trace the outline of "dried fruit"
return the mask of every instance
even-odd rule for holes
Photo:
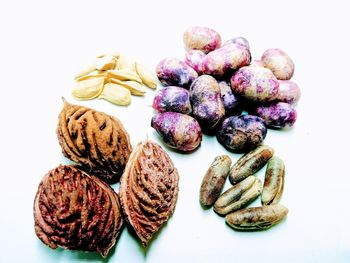
[[[270,146],[262,145],[242,156],[232,167],[229,177],[230,183],[234,184],[255,173],[264,166],[267,162],[273,155],[274,151]]]
[[[93,71],[88,74],[75,79],[77,82],[89,79],[97,78],[100,77],[105,78],[107,76],[107,72],[105,71],[101,71],[95,70]]]
[[[105,56],[98,58],[97,57],[96,68],[98,70],[105,70],[114,69],[114,68],[116,64],[116,58],[114,56],[110,55],[105,55]]]
[[[132,95],[141,96],[143,96],[146,92],[146,91],[142,85],[138,82],[134,81],[122,81],[117,79],[111,78],[110,81],[112,83],[117,84],[124,87],[125,88],[129,90]]]
[[[122,69],[124,70],[108,70],[107,76],[109,77],[107,78],[112,78],[120,80],[125,81],[129,80],[134,81],[141,83],[142,83],[142,81],[138,75],[134,72],[130,70],[126,69]]]
[[[122,55],[121,55],[118,60],[117,64],[117,68],[121,70],[122,69],[130,70],[136,72],[135,63],[135,61],[131,60],[126,57]]]
[[[236,184],[223,193],[217,200],[214,205],[214,211],[221,215],[225,215],[231,212],[238,210],[247,205],[257,198],[260,194],[262,190],[262,181],[254,176],[249,176],[242,181]]]
[[[97,77],[89,79],[88,79],[77,82],[76,87],[73,89],[72,94],[76,99],[82,99],[86,100],[91,99],[98,97],[101,93],[103,89],[104,83],[104,78],[102,77]]]
[[[239,230],[263,230],[271,227],[281,221],[288,213],[288,209],[282,205],[276,203],[276,205],[257,207],[246,208],[229,214],[225,218],[227,223],[233,228]]]
[[[155,89],[156,89],[157,85],[157,80],[154,74],[141,64],[137,62],[135,63],[136,67],[136,71],[139,76],[144,84],[150,88]]]
[[[131,100],[131,91],[126,88],[120,85],[111,83],[106,83],[103,90],[99,98],[101,98],[106,100],[114,104],[122,106],[126,106],[130,104]]]
[[[272,103],[268,105],[264,105],[260,106],[257,107],[253,110],[256,115],[263,119],[266,124],[268,127],[281,128],[292,127],[296,121],[297,119],[297,112],[293,106],[287,103],[283,102],[278,102],[276,103]]]
[[[183,88],[175,86],[168,86],[159,90],[155,96],[153,100],[153,107],[156,111],[161,112],[177,112],[185,114],[190,114],[192,111],[192,107],[190,101],[190,96],[189,91]]]
[[[86,67],[76,74],[75,79],[79,78],[92,72],[95,70],[96,70],[96,63],[92,63],[92,64]]]
[[[141,241],[145,247],[153,236],[169,218],[173,213],[176,204],[178,192],[178,181],[179,179],[178,172],[167,153],[157,144],[148,140],[138,144],[131,155],[124,173],[121,179],[120,192],[120,198],[122,207],[127,220]]]
[[[130,143],[129,136],[122,124],[117,118],[89,108],[77,105],[70,104],[64,100],[64,106],[59,116],[57,132],[59,143],[62,149],[62,153],[68,158],[80,165],[81,169],[89,173],[97,176],[103,180],[109,182],[116,182],[122,174],[132,149]]]
[[[104,183],[94,176],[90,176],[74,167],[69,165],[61,165],[46,174],[39,185],[34,204],[35,233],[42,242],[53,249],[60,247],[72,250],[95,251],[99,252],[105,258],[109,251],[115,244],[123,226],[123,221],[118,196],[111,187]]]
[[[216,200],[219,196],[221,192],[231,167],[232,162],[229,156],[225,155],[217,156],[212,163],[206,173],[202,181],[200,192],[200,203],[205,206],[211,206]]]
[[[280,200],[283,192],[284,185],[285,167],[283,162],[278,156],[273,156],[268,162],[267,169],[265,174],[265,178],[261,201],[263,205],[277,204]]]
[[[294,73],[294,67],[295,67],[294,63],[290,57],[283,50],[276,48],[272,48],[267,50],[262,54],[261,60],[264,64],[265,67],[270,69],[276,77],[277,79],[282,80],[290,80]]]

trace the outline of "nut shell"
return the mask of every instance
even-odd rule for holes
[[[125,130],[122,124],[117,118],[89,108],[77,105],[70,104],[64,100],[64,106],[59,116],[59,120],[57,130],[58,139],[64,155],[65,156],[78,164],[82,170],[97,176],[101,179],[109,183],[118,181],[123,171],[132,150],[128,134]]]
[[[123,226],[123,221],[118,196],[113,189],[96,177],[90,176],[71,165],[62,165],[50,171],[45,175],[40,184],[34,202],[34,210],[35,232],[39,239],[45,244],[51,248],[55,249],[59,247],[72,250],[95,251],[99,252],[105,258],[109,251],[115,244]]]
[[[177,201],[179,176],[177,171],[168,155],[159,145],[148,140],[138,144],[131,155],[127,166],[121,179],[120,192],[121,203],[126,219],[134,230],[144,246],[146,246],[153,236],[169,218],[173,213]]]

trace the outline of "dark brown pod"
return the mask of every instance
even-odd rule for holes
[[[96,177],[90,176],[71,165],[62,165],[50,171],[45,175],[40,184],[34,202],[34,210],[35,232],[39,239],[45,244],[53,249],[59,247],[71,250],[96,251],[100,253],[103,257],[106,257],[110,249],[114,246],[121,231],[123,221],[118,196],[113,189]]]
[[[120,193],[121,204],[127,221],[134,230],[144,246],[146,246],[153,236],[169,218],[173,214],[177,200],[178,190],[178,183],[179,177],[178,172],[167,153],[156,143],[147,140],[138,144],[131,155],[123,175],[121,178]]]
[[[57,130],[58,139],[64,156],[78,164],[82,170],[97,176],[101,179],[109,183],[113,183],[118,181],[123,172],[128,159],[132,150],[128,134],[125,130],[123,125],[117,118],[95,110],[82,106],[70,104],[64,100],[64,106],[59,116],[59,120]]]

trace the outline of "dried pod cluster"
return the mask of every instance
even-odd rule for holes
[[[120,192],[121,203],[126,219],[142,242],[145,247],[153,236],[169,218],[173,214],[177,200],[179,175],[170,158],[166,152],[157,144],[150,141],[145,141],[138,144],[131,155],[124,173],[121,179]]]
[[[72,250],[95,251],[99,252],[105,258],[111,248],[115,244],[123,225],[123,220],[118,196],[113,189],[96,177],[88,175],[73,166],[60,165],[60,166],[48,172],[41,181],[35,198],[34,205],[35,232],[41,241],[51,248],[55,248],[60,247]]]
[[[115,53],[116,54],[98,56],[92,65],[83,70],[76,75],[75,79],[77,83],[72,92],[72,96],[79,100],[87,100],[97,98],[101,98],[117,105],[129,105],[131,102],[131,95],[142,96],[146,93],[146,90],[142,84],[155,90],[157,86],[157,80],[153,73],[146,68],[141,64],[122,55]]]
[[[209,168],[203,179],[200,190],[200,204],[210,206],[214,204],[213,208],[216,213],[225,217],[226,221],[232,228],[240,230],[260,230],[268,228],[279,222],[289,213],[287,208],[279,204],[283,192],[285,168],[282,160],[276,156],[273,156],[274,151],[271,147],[265,146],[261,146],[244,155],[231,167],[231,163],[223,161],[224,156],[219,156],[215,158],[213,163]],[[254,174],[263,167],[267,163],[268,163],[265,175],[264,185]],[[247,208],[245,207],[262,194],[261,199],[263,207],[255,207]],[[228,175],[233,186],[220,195],[227,175]]]
[[[64,156],[75,162],[85,171],[97,176],[107,182],[117,182],[122,174],[132,150],[128,134],[121,123],[117,118],[89,108],[77,105],[70,104],[64,100],[64,105],[59,117],[57,132],[59,143],[62,149]]]

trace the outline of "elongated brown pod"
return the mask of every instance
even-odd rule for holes
[[[109,251],[115,244],[122,228],[123,222],[119,200],[118,196],[113,189],[96,177],[90,176],[71,165],[61,165],[50,171],[45,175],[40,184],[34,202],[34,210],[35,232],[39,239],[45,244],[51,248],[55,249],[59,247],[72,250],[95,251],[99,252],[105,258]]]
[[[232,184],[235,184],[247,177],[255,173],[262,168],[273,155],[274,153],[274,149],[266,145],[262,145],[244,155],[233,165],[229,175],[229,179]]]
[[[284,186],[285,166],[283,161],[277,156],[273,156],[268,162],[267,169],[265,174],[265,178],[263,190],[261,200],[262,204],[265,205],[275,204],[279,202],[283,193]]]
[[[153,236],[169,218],[174,212],[178,194],[178,183],[179,177],[178,172],[167,153],[156,143],[147,140],[138,144],[132,153],[126,167],[124,173],[121,178],[120,193],[121,204],[127,221],[132,227],[144,246],[146,246]]]
[[[132,150],[128,134],[125,130],[123,125],[117,118],[89,108],[77,105],[70,104],[64,100],[64,106],[59,116],[59,120],[57,130],[58,139],[64,156],[78,164],[80,168],[90,174],[96,175],[101,179],[109,183],[114,183],[118,181],[123,171]]]

